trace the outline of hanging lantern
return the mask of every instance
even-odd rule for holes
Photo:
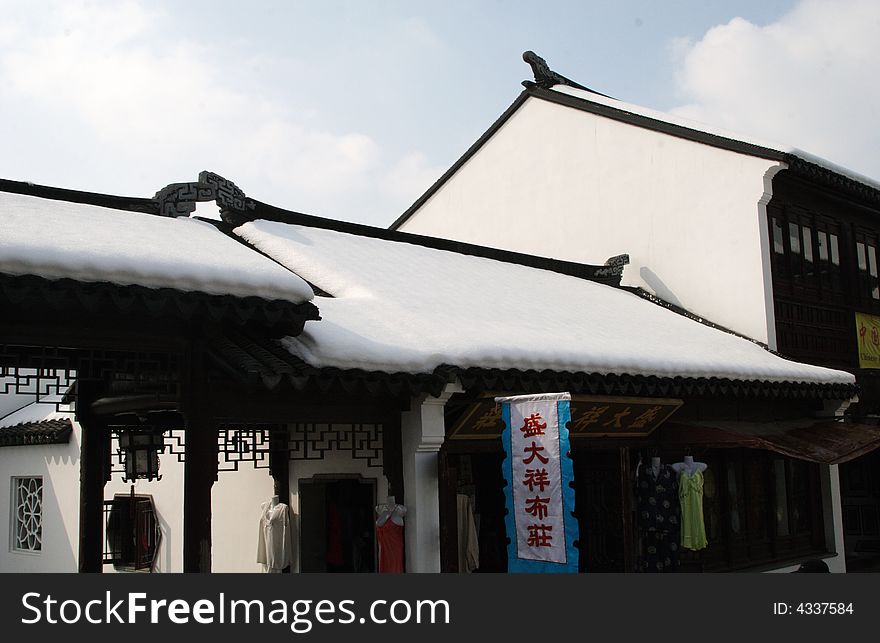
[[[123,453],[124,469],[124,480],[130,482],[140,479],[153,480],[160,480],[159,469],[159,452],[164,450],[164,438],[162,429],[149,428],[127,428],[119,431],[119,446]]]

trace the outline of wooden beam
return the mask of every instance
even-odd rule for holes
[[[206,408],[210,409],[211,417],[220,423],[234,423],[239,422],[277,424],[323,424],[327,423],[350,424],[384,424],[388,418],[400,414],[400,401],[393,399],[369,400],[341,399],[337,397],[320,398],[314,395],[299,397],[267,391],[249,391],[235,389],[215,391],[206,399]]]

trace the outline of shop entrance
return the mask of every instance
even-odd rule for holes
[[[331,572],[370,573],[376,571],[376,552],[374,514],[376,499],[376,489],[375,480],[356,477],[349,478],[331,477],[318,477],[299,481],[300,527],[300,568],[302,572]]]
[[[632,572],[634,551],[630,495],[634,486],[629,467],[629,450],[607,449],[576,445],[573,451],[575,502],[575,516],[579,524],[579,572]],[[464,454],[447,454],[444,459],[441,510],[441,528],[446,538],[444,553],[446,571],[457,571],[459,566],[458,519],[455,500],[457,493],[472,496],[478,537],[479,563],[478,572],[507,572],[507,539],[505,521],[504,481],[502,471],[503,453],[485,452]]]
[[[632,571],[627,561],[629,541],[633,537],[626,528],[629,517],[623,493],[630,493],[631,483],[621,477],[621,456],[618,450],[600,450],[593,448],[575,449],[573,459],[575,498],[575,512],[579,525],[579,572],[623,572]]]

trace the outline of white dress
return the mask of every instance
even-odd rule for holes
[[[261,505],[261,511],[258,543],[257,562],[261,564],[264,572],[269,573],[279,573],[291,563],[292,549],[290,514],[288,505],[281,503],[272,506],[271,502],[266,502]]]

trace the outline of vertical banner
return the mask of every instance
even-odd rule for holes
[[[574,516],[573,467],[569,452],[570,395],[565,393],[495,398],[496,403],[502,403],[502,418],[505,424],[502,441],[506,456],[502,466],[505,480],[506,528],[508,539],[508,571],[512,573],[578,573],[578,554],[574,544],[578,536],[578,525]]]

